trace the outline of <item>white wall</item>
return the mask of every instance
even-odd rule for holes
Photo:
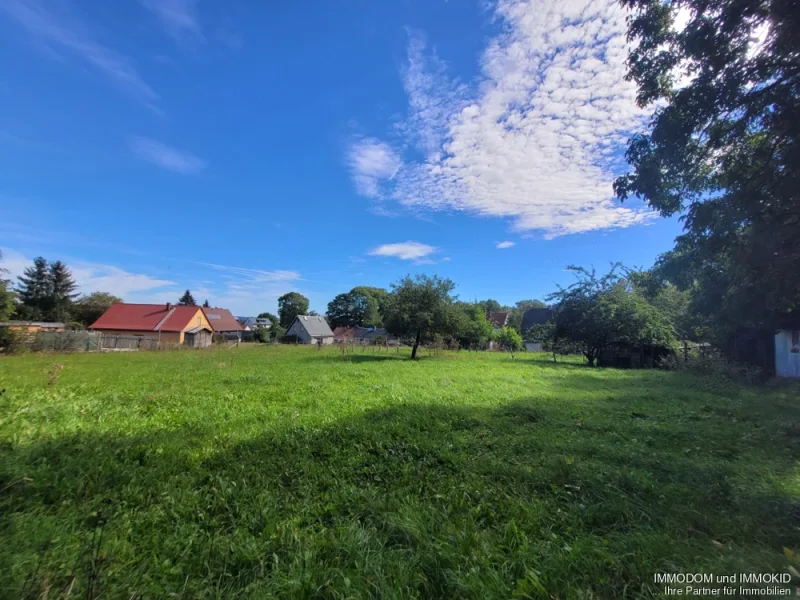
[[[792,330],[781,330],[775,336],[775,349],[776,375],[782,377],[800,378],[800,351],[792,352],[793,349],[800,350],[800,346],[793,346],[793,334]]]

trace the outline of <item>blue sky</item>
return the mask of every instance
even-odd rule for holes
[[[275,310],[278,295],[296,289],[321,313],[333,296],[356,285],[387,286],[406,273],[435,273],[452,278],[462,299],[493,297],[503,303],[541,296],[570,281],[567,264],[605,268],[612,260],[645,267],[670,246],[681,224],[654,216],[639,202],[620,204],[612,199],[612,179],[626,168],[622,156],[628,135],[644,126],[649,115],[636,106],[634,86],[625,81],[625,15],[614,2],[603,0],[427,0],[284,3],[208,0],[4,0],[0,5],[0,239],[4,267],[17,275],[37,254],[69,263],[83,291],[108,291],[137,302],[175,300],[184,289],[240,315]]]

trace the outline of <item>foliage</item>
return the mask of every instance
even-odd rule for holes
[[[796,243],[800,220],[800,82],[800,24],[796,2],[790,0],[756,1],[721,0],[711,3],[704,0],[622,0],[633,11],[629,21],[629,35],[636,44],[629,55],[629,76],[638,84],[640,105],[656,107],[649,131],[631,139],[626,156],[634,170],[614,183],[619,198],[640,197],[664,216],[683,214],[685,228],[674,249],[660,259],[673,284],[692,291],[692,312],[704,315],[722,337],[742,326],[771,326],[800,307],[800,244]],[[676,27],[677,10],[688,19],[683,30]]]
[[[521,335],[514,328],[506,326],[502,328],[499,333],[497,339],[498,342],[503,349],[513,353],[522,349],[523,345],[523,341]]]
[[[203,302],[202,307],[205,308],[210,308],[210,305],[208,300],[207,299]]]
[[[7,321],[15,311],[16,305],[15,295],[11,288],[11,282],[2,277],[8,273],[8,271],[0,266],[0,321]],[[0,251],[0,259],[2,259],[2,251]]]
[[[491,299],[481,301],[477,304],[483,309],[484,313],[495,312],[501,312],[505,309],[498,301]]]
[[[94,292],[80,298],[75,302],[72,313],[74,319],[86,327],[92,325],[109,308],[115,304],[123,302],[122,299],[106,292]]]
[[[267,343],[275,339],[273,336],[274,331],[271,328],[257,327],[254,333],[255,340],[262,343]]]
[[[682,372],[595,370],[568,363],[551,364],[537,355],[520,355],[514,363],[494,353],[446,353],[410,363],[408,350],[360,349],[341,356],[339,349],[244,345],[196,352],[29,355],[0,359],[0,480],[0,587],[4,598],[40,597],[48,587],[51,599],[75,577],[70,599],[84,599],[92,576],[100,598],[567,598],[636,600],[662,597],[664,587],[653,584],[653,572],[708,572],[785,572],[790,563],[781,548],[796,549],[800,407],[786,390],[729,385],[723,390],[702,390],[703,379]],[[55,363],[63,366],[51,387]]]
[[[461,347],[471,349],[479,349],[484,348],[491,336],[493,331],[493,327],[491,323],[487,318],[484,310],[479,304],[475,304],[462,302],[456,302],[454,306],[455,317],[453,334]]]
[[[186,306],[197,306],[196,302],[191,293],[190,290],[187,289],[178,301],[177,305]]]
[[[280,343],[285,344],[297,344],[301,342],[300,337],[294,334],[289,335],[284,335],[278,338],[277,338]]]
[[[327,306],[327,317],[331,328],[339,327],[374,326],[376,322],[380,325],[381,319],[378,310],[378,304],[375,298],[363,292],[350,292],[337,295]]]
[[[377,306],[377,315],[371,312],[366,315],[362,326],[375,327],[379,327],[383,326],[383,317],[386,313],[387,306],[389,298],[389,292],[382,288],[367,286],[356,286],[349,292],[352,294],[364,294],[374,299]]]
[[[620,265],[615,265],[608,274],[598,278],[595,271],[572,266],[568,267],[577,277],[576,283],[551,295],[550,299],[558,301],[555,310],[555,337],[564,338],[579,345],[590,366],[594,366],[597,358],[604,349],[613,345],[636,345],[647,344],[669,346],[675,341],[672,327],[654,307],[626,281],[616,273]]]
[[[56,321],[67,322],[71,318],[74,300],[77,296],[76,290],[77,286],[67,266],[61,260],[50,263],[42,257],[36,257],[32,266],[26,268],[22,276],[18,278],[17,294],[19,299],[19,304],[17,308],[17,316],[24,320]]]
[[[276,341],[285,335],[286,331],[276,320],[273,325],[269,329],[269,337],[270,341]]]
[[[280,326],[285,329],[289,328],[291,324],[297,316],[308,314],[309,302],[308,298],[297,292],[289,292],[278,298],[278,313]]]
[[[392,285],[392,290],[388,303],[384,322],[388,332],[403,338],[414,338],[411,359],[416,359],[418,348],[421,342],[434,335],[451,333],[454,328],[453,300],[451,294],[455,286],[451,280],[436,276],[418,275],[413,278],[408,275]]]

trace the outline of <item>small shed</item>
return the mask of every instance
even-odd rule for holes
[[[781,329],[776,332],[774,338],[775,364],[775,371],[777,376],[781,377],[796,378],[800,378],[800,329]]]
[[[213,336],[211,328],[204,326],[197,326],[184,331],[184,345],[196,348],[205,348],[211,345],[213,340]]]

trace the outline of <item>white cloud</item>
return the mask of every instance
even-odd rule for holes
[[[130,145],[133,152],[139,157],[165,169],[184,174],[197,173],[206,167],[205,161],[191,154],[177,150],[153,139],[138,136],[131,139]]]
[[[348,157],[348,162],[357,191],[364,196],[375,198],[379,196],[381,184],[393,178],[401,166],[401,162],[399,156],[387,143],[371,138],[359,140],[351,146]]]
[[[125,57],[93,40],[87,26],[74,16],[62,10],[59,14],[49,11],[37,0],[3,0],[0,4],[0,11],[4,11],[51,51],[64,50],[83,61],[104,75],[116,86],[157,112],[158,94],[142,78],[132,63]]]
[[[499,249],[505,249],[510,248],[516,245],[516,243],[512,241],[504,241],[496,244],[496,248]]]
[[[78,287],[79,293],[86,294],[96,291],[107,292],[121,297],[126,300],[130,300],[131,295],[135,295],[156,290],[176,284],[173,281],[162,279],[139,273],[132,273],[118,267],[111,265],[87,262],[68,262],[68,266]],[[16,278],[23,274],[24,270],[32,264],[34,258],[28,257],[17,251],[9,248],[2,248],[2,258],[0,266],[9,271],[7,277],[16,283]]]
[[[437,248],[429,245],[413,241],[386,244],[376,247],[367,253],[372,256],[380,256],[395,257],[404,260],[413,260],[417,262],[429,262],[428,257],[437,251]]]
[[[141,4],[158,18],[169,35],[179,41],[191,39],[200,41],[204,38],[197,14],[197,0],[140,0]]]
[[[621,168],[620,154],[631,132],[642,126],[647,115],[635,105],[635,84],[625,81],[627,51],[625,13],[615,0],[497,0],[496,15],[506,24],[502,33],[490,40],[481,58],[482,77],[470,87],[446,79],[446,68],[438,58],[426,55],[424,42],[413,33],[409,44],[409,62],[403,74],[410,110],[402,131],[424,156],[422,160],[395,163],[401,165],[382,195],[406,207],[431,210],[460,210],[479,215],[510,218],[518,231],[541,231],[548,237],[606,228],[625,227],[648,220],[650,211],[618,204],[613,200],[612,179]],[[376,187],[357,184],[360,193],[375,197]]]

